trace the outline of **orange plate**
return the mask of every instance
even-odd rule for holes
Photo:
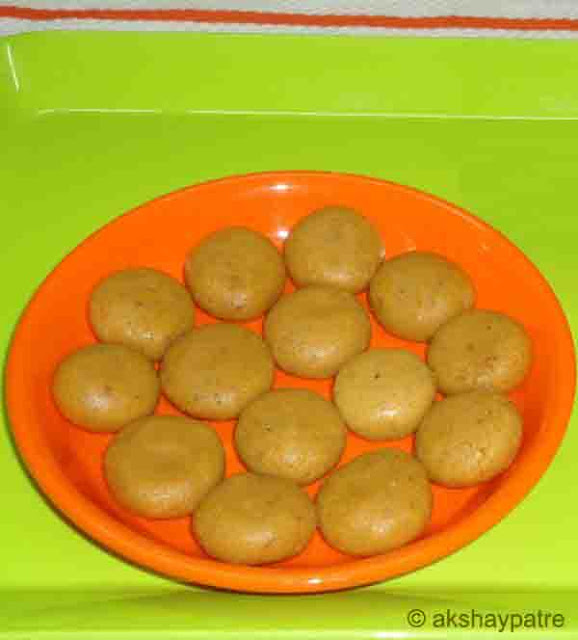
[[[242,591],[265,592],[315,592],[335,590],[387,579],[420,568],[457,550],[489,529],[520,501],[543,474],[563,438],[572,405],[575,385],[574,347],[567,321],[549,285],[527,258],[501,234],[459,208],[431,196],[400,185],[358,176],[316,172],[275,172],[228,178],[195,186],[158,198],[113,221],[82,243],[48,277],[32,299],[15,333],[7,370],[7,402],[15,439],[24,461],[44,493],[72,522],[103,546],[140,565],[181,580]],[[142,519],[120,508],[111,498],[101,472],[102,455],[111,436],[89,433],[71,425],[58,413],[51,397],[51,377],[59,361],[68,353],[94,340],[86,319],[86,302],[95,283],[114,270],[145,265],[161,269],[182,280],[183,261],[187,251],[209,232],[231,225],[245,225],[268,235],[279,247],[294,223],[317,206],[339,204],[358,208],[380,229],[388,257],[413,249],[437,251],[462,265],[473,278],[478,292],[477,307],[501,310],[522,321],[534,341],[535,359],[530,375],[512,397],[525,417],[525,435],[521,452],[507,473],[488,483],[460,491],[434,487],[434,510],[431,525],[419,540],[381,556],[362,559],[350,558],[329,548],[318,533],[301,556],[266,568],[227,565],[207,558],[190,535],[188,520],[156,521]],[[277,372],[276,386],[309,387],[329,398],[332,381],[306,381]],[[232,446],[233,423],[214,424],[226,447],[228,475],[242,468]],[[388,335],[374,321],[372,346],[403,346],[423,356],[424,345],[404,342]],[[350,434],[342,463],[363,452],[383,445],[369,442]],[[411,437],[385,445],[411,449]],[[158,407],[160,413],[178,413],[163,399]],[[216,321],[199,312],[200,324]],[[257,331],[261,330],[261,320],[247,325]]]

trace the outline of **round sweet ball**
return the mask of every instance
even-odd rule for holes
[[[477,389],[493,390],[506,392],[516,387],[522,382],[530,367],[532,358],[531,340],[521,323],[502,313],[483,310],[472,310],[456,317],[443,326],[435,335],[428,349],[427,360],[437,379],[439,388],[444,394],[455,394]]]
[[[346,361],[366,349],[369,344],[371,336],[371,325],[366,312],[356,298],[351,294],[333,287],[319,286],[309,286],[285,296],[274,306],[267,316],[264,327],[265,338],[271,349],[275,360],[279,366],[288,373],[306,378],[325,378],[333,376]]]
[[[343,366],[337,375],[333,391],[335,404],[349,428],[362,437],[373,440],[402,438],[414,432],[430,407],[435,397],[436,387],[433,375],[428,366],[416,355],[403,349],[372,349],[353,358]]]
[[[272,306],[282,293],[286,277],[283,259],[273,244],[264,236],[252,230],[242,227],[229,227],[215,232],[207,237],[190,252],[185,264],[185,279],[194,299],[200,307],[213,316],[228,320],[244,321],[260,316]]]
[[[67,357],[60,363],[54,375],[52,389],[55,402],[61,413],[69,420],[77,425],[96,432],[114,432],[130,422],[148,415],[154,411],[160,392],[158,376],[151,361],[140,353],[123,345],[95,344],[80,349]]]
[[[367,556],[381,554],[410,542],[422,533],[430,520],[432,508],[432,491],[423,465],[412,456],[400,450],[387,448],[361,455],[332,473],[323,484],[317,499],[317,510],[319,523],[323,536],[330,545],[344,553],[356,556]]]
[[[344,449],[346,440],[346,429],[335,406],[314,392],[303,389],[277,389],[260,396],[245,408],[241,414],[235,432],[235,445],[241,459],[252,472],[283,477],[302,485],[306,485],[320,478],[337,463]]]
[[[317,210],[299,221],[292,230],[285,243],[284,248],[285,261],[290,275],[297,286],[318,285],[331,285],[356,294],[365,289],[383,257],[384,251],[378,231],[364,216],[350,208],[339,206],[328,206]]]
[[[132,423],[115,436],[105,453],[104,466],[105,478],[114,497],[126,508],[144,517],[151,518],[177,518],[189,515],[210,490],[222,480],[225,467],[225,456],[223,447],[215,431],[203,423],[182,417],[170,416],[151,416]]]
[[[196,329],[178,338],[167,351],[161,365],[161,385],[166,396],[179,409],[195,417],[218,420],[227,420],[237,417],[245,406],[255,398],[270,389],[273,382],[274,366],[270,351],[259,335],[241,326],[225,324],[212,324]]]
[[[192,530],[199,543],[206,553],[220,561],[237,564],[258,565],[281,561],[300,553],[307,545],[314,532],[316,525],[315,509],[307,494],[294,483],[284,478],[248,473],[243,473],[229,477],[209,493],[195,512],[192,522]]]
[[[472,307],[474,303],[475,293],[471,279],[460,266],[435,253],[413,251],[392,258],[383,263],[370,283],[369,298],[370,304],[378,320],[388,332],[404,339],[418,341],[428,341],[443,324],[458,314]]]
[[[177,337],[193,327],[194,317],[194,306],[187,290],[178,281],[164,273],[150,268],[126,269],[114,273],[99,283],[92,292],[89,303],[89,318],[94,331],[99,340],[110,343],[121,344],[134,348],[153,360],[160,360],[170,343]]]
[[[496,392],[474,391],[450,397],[435,403],[418,429],[416,437],[416,454],[424,465],[432,481],[450,487],[466,487],[490,480],[505,470],[511,464],[519,449],[522,437],[522,418],[514,405],[504,396]]]

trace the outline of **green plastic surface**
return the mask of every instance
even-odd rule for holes
[[[29,297],[47,274],[84,237],[124,211],[151,198],[189,184],[226,175],[264,170],[309,169],[363,173],[415,186],[463,206],[507,234],[542,270],[561,300],[574,331],[578,330],[576,177],[578,164],[578,43],[557,41],[430,40],[334,37],[165,34],[46,33],[0,40],[0,214],[2,221],[0,339],[5,356],[13,329]],[[519,629],[515,637],[548,638],[578,630],[578,510],[575,505],[578,428],[575,417],[558,456],[538,486],[504,521],[470,546],[434,565],[388,583],[344,593],[314,596],[249,596],[183,586],[134,567],[110,555],[74,530],[46,504],[21,467],[6,429],[0,432],[0,483],[3,506],[0,529],[0,638],[44,638],[328,638],[445,637],[447,630],[434,626],[435,614],[447,611],[492,613],[546,611],[564,614],[565,628],[539,632]],[[429,618],[419,633],[409,626],[406,615],[417,607]],[[455,637],[471,638],[472,631],[450,625]]]

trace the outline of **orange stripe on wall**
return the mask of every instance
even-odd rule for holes
[[[449,28],[464,29],[523,30],[555,30],[578,31],[578,19],[532,19],[472,17],[449,16],[445,17],[405,17],[358,15],[308,15],[287,13],[223,10],[151,10],[93,9],[80,10],[66,9],[39,9],[10,6],[0,6],[0,18],[12,18],[30,20],[52,20],[69,19],[92,20],[141,21],[169,21],[301,26],[322,27],[372,27],[410,29],[445,29]]]

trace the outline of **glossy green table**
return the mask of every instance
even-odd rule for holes
[[[155,196],[198,181],[244,172],[281,169],[316,169],[363,173],[416,186],[463,206],[506,233],[542,270],[559,296],[575,331],[578,327],[576,177],[578,170],[578,43],[547,41],[437,40],[233,35],[54,33],[22,36],[0,40],[0,214],[2,223],[0,332],[3,351],[28,297],[54,265],[85,236],[124,211]],[[561,613],[567,634],[578,629],[578,509],[574,506],[578,426],[573,424],[552,467],[528,498],[497,527],[467,548],[433,566],[391,582],[346,593],[315,596],[260,597],[219,592],[180,585],[126,564],[85,539],[45,503],[18,462],[5,418],[0,443],[1,513],[0,535],[0,638],[59,638],[310,638],[445,637],[448,625],[457,638],[473,635],[445,613],[468,613],[475,628],[481,624],[472,614],[542,612]],[[544,632],[517,629],[516,637],[550,638],[564,631],[551,626]],[[406,618],[412,609],[423,610],[426,625],[414,631]]]

